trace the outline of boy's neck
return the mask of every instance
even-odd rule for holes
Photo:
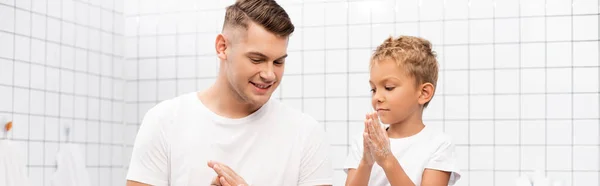
[[[392,124],[389,125],[389,129],[387,131],[388,137],[391,138],[403,138],[412,136],[420,132],[425,126],[422,120],[421,114],[419,113],[415,113],[410,117],[398,123]]]

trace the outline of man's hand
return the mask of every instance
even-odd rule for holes
[[[215,184],[215,180],[221,183],[216,185],[227,186],[248,186],[248,185],[244,180],[243,178],[242,178],[230,168],[226,165],[218,162],[213,161],[209,161],[208,166],[212,168],[218,175],[215,179],[211,185]]]

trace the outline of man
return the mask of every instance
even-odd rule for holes
[[[281,185],[332,185],[332,176],[333,172],[329,155],[329,146],[322,126],[312,117],[284,105],[275,99],[271,99],[271,95],[280,84],[287,54],[288,38],[294,32],[294,27],[285,11],[274,0],[240,0],[227,8],[222,33],[216,37],[215,47],[220,63],[218,76],[214,84],[206,90],[187,94],[163,101],[152,108],[145,115],[136,138],[127,178],[127,186],[162,185],[256,185],[260,186]]]

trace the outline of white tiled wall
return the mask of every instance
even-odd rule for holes
[[[450,134],[455,138],[464,178],[457,185],[513,185],[515,178],[522,173],[538,169],[546,170],[549,177],[562,180],[568,185],[598,185],[600,174],[599,137],[599,83],[598,2],[594,0],[455,0],[451,1],[439,0],[349,0],[284,0],[280,2],[290,15],[297,29],[291,38],[284,80],[274,96],[289,104],[302,109],[323,123],[331,138],[336,185],[343,185],[345,176],[341,168],[347,152],[349,138],[358,135],[362,129],[362,115],[371,109],[367,67],[370,52],[389,35],[413,35],[423,37],[433,42],[441,66],[439,84],[436,95],[425,114],[426,123]],[[125,45],[127,89],[126,99],[127,126],[136,126],[145,111],[159,101],[186,92],[205,88],[213,82],[218,68],[213,46],[214,39],[221,27],[225,7],[234,1],[204,1],[184,0],[176,2],[161,0],[147,1],[125,0]]]
[[[56,168],[56,154],[59,149],[59,144],[67,142],[65,128],[71,127],[69,142],[81,145],[92,184],[97,186],[112,185],[123,185],[125,176],[123,142],[123,89],[124,81],[122,76],[124,16],[123,11],[124,1],[118,0],[0,0],[0,115],[14,120],[14,126],[8,138],[21,145],[23,154],[27,160],[27,172],[33,186],[48,186]]]

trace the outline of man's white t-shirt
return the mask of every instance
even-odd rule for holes
[[[425,169],[431,169],[451,172],[450,180],[448,185],[452,185],[460,179],[460,175],[454,146],[450,137],[442,132],[426,126],[418,134],[404,138],[390,138],[390,144],[391,150],[405,172],[415,185],[420,186],[422,175]],[[363,138],[362,133],[352,140],[350,146],[350,151],[345,163],[344,168],[346,172],[350,169],[357,169],[363,154]],[[391,186],[382,167],[375,163],[372,169],[368,185],[383,186]]]
[[[246,117],[238,119],[232,119],[219,116],[205,107],[194,92],[182,95],[175,98],[163,101],[152,108],[145,115],[135,140],[130,165],[126,179],[158,186],[166,185],[179,186],[208,186],[217,175],[206,163],[210,160],[221,162],[229,166],[249,184],[265,186],[270,185],[332,185],[333,170],[329,154],[329,146],[324,129],[315,119],[292,108],[284,105],[276,99],[271,99],[256,112]]]

